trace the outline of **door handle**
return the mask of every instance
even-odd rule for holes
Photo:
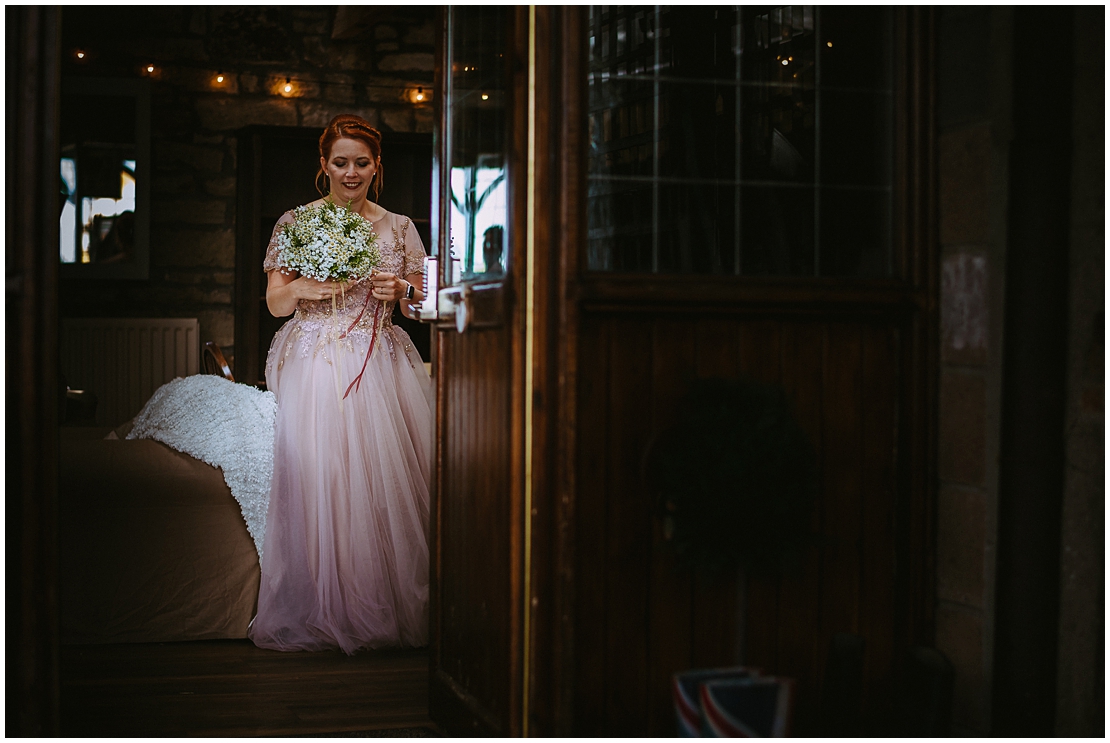
[[[465,305],[465,285],[456,285],[439,290],[437,298],[437,320],[442,324],[454,322],[457,331],[461,333],[466,330],[468,323],[468,316]]]
[[[485,284],[462,284],[444,288],[439,291],[437,301],[437,319],[440,324],[452,322],[460,334],[471,328],[481,328],[498,327],[504,324],[506,300],[506,289],[504,284],[499,281]]]

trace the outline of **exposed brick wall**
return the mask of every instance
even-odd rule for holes
[[[356,15],[337,21],[337,7],[216,7],[101,6],[88,8],[68,7],[63,11],[63,74],[137,78],[152,63],[152,215],[150,239],[150,280],[135,282],[66,280],[62,287],[61,316],[106,316],[199,317],[202,340],[213,340],[233,352],[234,311],[232,303],[235,251],[236,129],[253,124],[323,127],[335,114],[352,111],[386,131],[431,131],[434,36],[431,7],[361,9],[354,5],[342,12]],[[415,104],[410,96],[415,87],[424,88],[425,104]],[[87,59],[79,63],[71,54],[78,47],[87,51]],[[288,77],[293,93],[282,90]]]

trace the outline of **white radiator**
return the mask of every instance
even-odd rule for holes
[[[70,388],[90,391],[97,396],[96,422],[97,426],[116,426],[134,417],[159,386],[174,379],[199,373],[200,359],[199,322],[196,318],[180,319],[113,318],[109,319],[63,319],[60,342],[60,367]]]

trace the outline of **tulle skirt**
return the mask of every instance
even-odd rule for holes
[[[267,363],[267,381],[277,400],[274,463],[257,613],[247,634],[257,646],[279,650],[315,650],[338,648],[349,654],[360,648],[427,645],[429,573],[427,534],[434,420],[431,383],[421,359],[404,330],[388,327],[381,333],[359,387],[340,402],[340,397],[361,369],[370,338],[368,333],[356,332],[340,344],[326,340],[327,324],[292,320],[275,337]]]

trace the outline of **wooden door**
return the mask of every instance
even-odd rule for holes
[[[527,294],[526,151],[522,137],[526,98],[527,9],[451,7],[441,13],[437,94],[440,116],[436,154],[436,244],[441,270],[440,286],[465,292],[471,316],[464,333],[457,330],[454,314],[433,333],[436,354],[437,467],[432,506],[430,709],[433,719],[452,734],[519,735],[524,732],[521,713],[523,550],[523,448]],[[502,226],[502,271],[478,249],[491,226]],[[507,196],[501,207],[488,200]]]
[[[932,449],[936,333],[931,91],[932,15],[915,10],[827,11],[814,6],[699,8],[594,6],[511,10],[506,135],[509,199],[509,262],[505,281],[468,286],[472,303],[488,321],[461,334],[441,325],[437,332],[438,470],[433,510],[432,715],[450,730],[496,734],[668,736],[675,732],[669,681],[678,670],[744,663],[797,680],[796,733],[821,734],[822,682],[831,636],[845,631],[865,638],[864,732],[882,732],[902,656],[909,647],[932,641]],[[679,568],[667,544],[642,464],[652,437],[671,423],[690,379],[741,376],[780,386],[817,451],[821,490],[809,524],[815,538],[798,571],[779,579],[697,574]],[[445,18],[440,72],[466,73],[471,64],[452,55],[451,22]],[[438,169],[443,179],[453,134],[445,112]],[[810,45],[799,53],[775,48],[789,38]],[[824,147],[804,142],[821,121]],[[778,80],[791,63],[803,82]],[[797,100],[752,91],[797,90]],[[450,206],[441,180],[440,223]],[[447,256],[448,236],[441,230],[437,248]],[[820,58],[824,76],[806,82]],[[775,23],[792,33],[764,33]]]
[[[865,639],[861,733],[881,732],[888,721],[900,663],[909,646],[931,643],[932,569],[931,412],[934,406],[935,280],[931,166],[931,15],[913,10],[826,9],[813,6],[681,8],[593,6],[560,13],[561,62],[554,71],[564,113],[580,111],[557,147],[571,162],[561,186],[578,209],[572,238],[563,249],[560,376],[572,382],[565,400],[572,424],[559,428],[567,478],[550,511],[552,577],[538,602],[553,601],[547,635],[532,642],[562,648],[550,662],[556,678],[547,697],[528,700],[541,728],[554,734],[668,736],[676,732],[669,682],[678,670],[744,664],[796,680],[795,732],[812,736],[829,732],[821,711],[825,667],[832,635],[849,632]],[[819,495],[808,526],[814,537],[798,568],[779,579],[733,572],[715,576],[681,568],[669,547],[643,462],[653,437],[672,423],[690,379],[744,377],[781,388],[817,452]]]
[[[453,322],[440,323],[434,335],[437,352],[437,473],[432,516],[431,717],[450,732],[529,736],[570,729],[573,674],[573,581],[570,520],[574,512],[574,403],[575,305],[567,300],[585,225],[580,181],[583,140],[581,93],[583,15],[574,9],[535,6],[513,8],[497,19],[472,11],[446,13],[442,20],[437,92],[441,101],[439,161],[438,255],[449,256],[452,233],[462,266],[469,265],[462,235],[448,230],[451,201],[446,180],[449,167],[468,163],[453,152],[452,96],[492,108],[505,133],[506,215],[504,275],[477,272],[464,282],[471,322],[462,334]],[[495,21],[504,25],[493,55],[503,61],[501,89],[464,80],[473,67],[455,38],[477,28],[488,43]],[[457,118],[476,126],[487,120],[462,111]],[[442,280],[450,270],[441,259]]]

